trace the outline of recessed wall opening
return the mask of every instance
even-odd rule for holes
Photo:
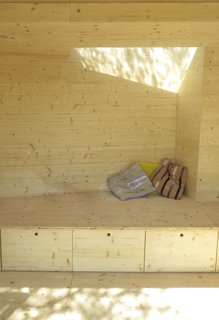
[[[132,2],[125,0],[78,0],[0,0],[0,272],[0,308],[0,318],[13,320],[24,319],[98,319],[116,320],[121,319],[176,319],[219,319],[218,301],[219,243],[219,20],[219,3],[215,0],[140,0]],[[133,200],[120,201],[117,193],[109,192],[112,185],[107,179],[111,176],[120,183],[125,174],[114,177],[128,168],[141,187],[136,200],[126,189],[120,198]],[[169,172],[170,161],[183,167],[171,167],[173,178],[180,171],[179,184],[172,183],[166,188],[170,176],[165,177],[163,187],[158,188],[160,176],[154,181],[141,162],[145,162],[153,173],[162,158],[167,158],[161,180]],[[180,201],[180,185],[183,179],[186,166],[189,172],[185,193]]]
[[[176,93],[178,92],[188,70],[194,56],[197,48],[187,48],[183,47],[167,48],[162,48],[156,47],[154,48],[81,48],[75,49],[79,54],[83,67],[88,70],[102,73],[154,87]]]
[[[137,161],[159,162],[163,156],[181,162],[190,167],[189,161],[182,155],[186,153],[183,142],[188,133],[177,128],[177,115],[180,111],[179,105],[181,92],[187,75],[195,70],[203,70],[203,61],[195,62],[204,50],[193,47],[153,48],[73,48],[69,56],[27,55],[18,55],[15,60],[14,54],[2,55],[2,71],[1,76],[4,82],[1,98],[2,107],[1,169],[2,175],[1,184],[2,196],[12,196],[69,193],[73,192],[95,190],[108,190],[106,182],[109,176],[125,168],[131,163]],[[194,106],[186,110],[194,111]],[[202,78],[197,76],[197,83]],[[177,139],[181,139],[179,144]]]
[[[95,190],[108,190],[106,182],[109,176],[125,168],[135,161],[159,162],[161,158],[167,157],[187,166],[189,170],[189,179],[186,193],[194,199],[218,200],[217,170],[205,169],[207,159],[204,155],[204,148],[208,147],[208,158],[217,162],[217,116],[218,110],[216,105],[218,91],[214,89],[217,82],[213,81],[217,71],[217,49],[188,47],[112,48],[73,48],[68,56],[36,55],[25,55],[1,54],[2,67],[1,114],[1,196],[12,196],[69,193],[73,192]],[[206,190],[208,182],[210,187]],[[213,112],[211,117],[209,111]]]
[[[65,316],[80,318],[93,316],[87,308],[87,295],[94,302],[92,308],[99,300],[101,307],[94,308],[94,318],[98,320],[97,312],[108,319],[122,317],[132,314],[134,318],[176,315],[189,318],[179,289],[178,295],[183,304],[181,309],[177,300],[169,308],[159,303],[159,295],[167,294],[171,301],[177,290],[170,292],[172,287],[198,286],[215,285],[215,277],[197,275],[193,283],[185,272],[219,273],[219,129],[219,22],[218,18],[219,4],[215,2],[182,1],[129,3],[87,3],[78,3],[62,0],[10,2],[2,0],[0,6],[0,232],[0,271],[68,271],[70,276],[59,274],[58,278],[66,284],[49,289],[54,277],[31,275],[31,281],[20,276],[2,275],[2,309],[0,313],[3,318],[29,318]],[[155,168],[163,157],[188,168],[189,175],[185,194],[180,201],[168,198],[173,190],[176,199],[181,191],[172,183],[165,198],[157,195],[148,176],[149,188],[156,194],[122,202],[109,191],[107,178],[128,168],[132,163],[141,161],[154,162],[151,167]],[[153,276],[154,272],[174,272],[172,276]],[[76,272],[102,272],[94,279],[95,275]],[[123,277],[116,276],[110,272],[123,272]],[[139,173],[139,165],[135,164],[133,173]],[[9,297],[16,292],[21,293],[8,301]],[[175,272],[183,272],[179,278]]]

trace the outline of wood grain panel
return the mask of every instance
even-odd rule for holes
[[[181,46],[186,47],[219,46],[219,36],[218,34],[219,22],[200,21],[184,22],[179,21],[173,22],[128,22],[94,22],[50,23],[20,23],[20,27],[15,23],[2,23],[0,27],[2,44],[0,48],[1,53],[31,54],[68,55],[74,47],[163,47],[177,47]]]
[[[128,271],[141,272],[143,271],[144,249],[144,240],[145,234],[144,230],[112,230],[74,230],[73,247],[73,271]]]
[[[28,23],[35,22],[68,22],[70,19],[70,9],[68,4],[62,3],[52,3],[48,4],[44,2],[44,3],[39,4],[36,2],[30,1],[30,3],[24,2],[26,1],[21,1],[21,3],[4,3],[0,0],[0,9],[1,7],[0,16],[0,23],[7,22],[30,22]]]
[[[71,12],[71,21],[96,21],[94,22],[102,21],[107,22],[127,21],[134,22],[138,21],[151,22],[158,21],[156,22],[170,21],[168,22],[179,21],[217,21],[217,15],[215,11],[219,8],[217,3],[209,3],[205,4],[201,3],[189,3],[191,4],[183,3],[137,3],[121,4],[123,3],[107,4],[91,4],[87,3],[77,4],[70,4]]]
[[[219,45],[219,37],[218,32],[219,24],[217,14],[219,7],[219,3],[187,3],[182,3],[37,3],[0,3],[0,37],[1,41],[0,52],[6,53],[55,54],[69,55],[73,47],[130,47],[137,46],[145,47],[194,46],[206,46],[211,47]]]
[[[198,174],[197,199],[203,201],[219,201],[219,161],[219,110],[218,106],[219,96],[219,52],[218,48],[206,48],[206,56],[204,68],[204,79],[203,102],[200,135],[200,150]]]
[[[73,50],[71,56],[67,57],[56,56],[18,55],[0,55],[1,72],[0,77],[0,125],[0,196],[20,195],[25,194],[32,195],[52,193],[61,193],[88,190],[105,190],[107,177],[125,168],[134,161],[148,160],[158,162],[164,156],[174,157],[176,106],[176,94],[119,78],[86,70],[82,66],[78,54]]]
[[[68,22],[70,17],[70,21],[89,22],[87,21],[98,22],[114,22],[123,21],[136,22],[143,21],[147,22],[154,21],[158,22],[167,21],[171,22],[174,21],[217,21],[217,17],[218,3],[214,2],[208,3],[201,3],[195,2],[190,3],[182,2],[178,3],[170,2],[159,1],[159,3],[150,2],[140,3],[108,3],[107,2],[101,4],[97,3],[74,3],[70,1],[67,3],[16,3],[0,3],[1,10],[0,17],[2,22]]]
[[[24,270],[47,271],[72,271],[72,231],[68,230],[59,230],[55,229],[51,230],[47,229],[42,230],[36,229],[1,229],[2,239],[2,266],[3,270]]]
[[[217,240],[217,230],[204,231],[198,230],[191,230],[179,229],[177,230],[168,231],[162,230],[150,230],[146,231],[146,244],[145,267],[145,271],[156,272],[162,272],[215,272]]]
[[[79,228],[101,228],[99,229],[114,228],[142,229],[159,227],[164,228],[198,228],[202,229],[219,228],[219,219],[218,215],[219,209],[219,203],[204,203],[196,202],[184,196],[179,202],[162,197],[147,197],[141,198],[131,201],[120,201],[109,192],[86,192],[84,191],[71,194],[62,194],[42,196],[29,196],[0,198],[0,226],[7,228],[14,228],[18,227],[23,228],[59,228],[61,227],[70,229]]]
[[[198,168],[199,154],[199,146],[200,128],[203,99],[203,77],[204,55],[204,49],[199,48],[196,53],[190,66],[178,95],[177,121],[176,140],[176,161],[188,167],[189,173],[187,188],[187,193],[191,198],[196,199],[197,191]]]
[[[179,93],[178,102],[177,123],[176,146],[176,159],[180,162],[188,166],[189,170],[189,178],[187,191],[189,195],[194,199],[202,201],[219,201],[219,183],[218,185],[219,173],[218,167],[219,159],[219,110],[218,105],[219,97],[218,93],[219,89],[218,85],[219,81],[219,53],[218,48],[205,48],[205,56],[199,49],[185,79],[182,87]]]

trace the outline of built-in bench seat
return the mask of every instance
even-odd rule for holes
[[[9,198],[0,198],[0,207],[1,251],[2,270],[41,270],[74,271],[119,271],[148,272],[176,271],[189,272],[212,272],[219,271],[218,251],[219,203],[199,203],[185,197],[180,201],[169,200],[161,197],[144,198],[122,202],[109,193],[105,192],[85,192],[72,194]]]

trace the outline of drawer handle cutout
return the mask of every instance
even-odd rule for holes
[[[107,236],[110,237],[112,235],[109,233],[107,233]]]
[[[36,236],[38,236],[38,233],[36,232],[33,234]]]
[[[184,237],[184,234],[182,233],[181,232],[180,237]]]

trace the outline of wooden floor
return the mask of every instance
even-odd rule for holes
[[[219,203],[198,203],[186,197],[179,201],[158,197],[144,198],[122,202],[111,194],[106,192],[88,192],[63,195],[55,195],[32,197],[4,198],[0,198],[0,227],[14,227],[79,228],[110,228],[131,228],[170,227],[219,227]]]
[[[219,274],[203,274],[199,273],[193,274],[173,273],[163,274],[95,273],[59,273],[9,272],[1,272],[0,277],[0,320],[34,319],[39,320],[58,320],[62,319],[81,320],[162,320],[168,319],[181,320],[219,320],[218,302],[219,288]]]

